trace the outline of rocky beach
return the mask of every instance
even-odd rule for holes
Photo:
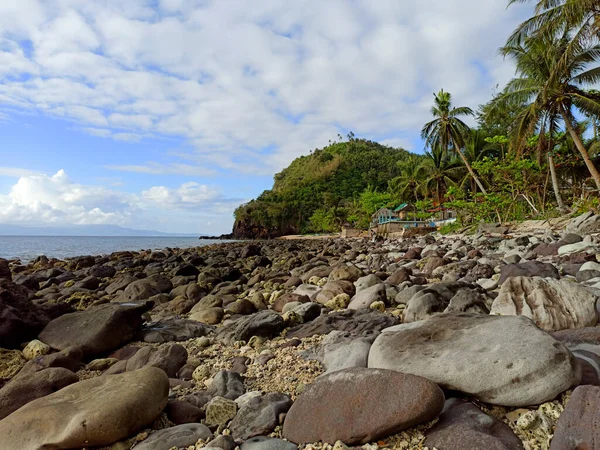
[[[482,225],[476,233],[443,236],[437,233],[396,240],[340,239],[243,241],[196,248],[116,253],[59,260],[40,257],[26,264],[16,260],[0,260],[0,450],[82,449],[139,450],[211,449],[272,450],[418,449],[459,450],[480,449],[567,450],[600,448],[600,336],[598,304],[600,297],[600,217],[590,213],[558,223],[543,222],[509,227]]]

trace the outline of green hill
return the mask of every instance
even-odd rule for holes
[[[366,192],[376,196],[381,192],[386,192],[389,180],[399,175],[398,162],[407,158],[409,153],[402,149],[396,149],[370,141],[351,137],[348,142],[335,143],[324,148],[315,150],[309,155],[297,158],[286,169],[275,175],[273,188],[264,192],[256,199],[236,209],[233,236],[237,238],[263,238],[302,233],[339,230],[339,226],[346,221],[365,224],[368,219],[362,207],[361,196]]]

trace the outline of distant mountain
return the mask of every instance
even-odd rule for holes
[[[152,236],[153,237],[199,237],[205,235],[199,234],[166,233],[153,230],[143,230],[131,229],[113,225],[80,225],[53,227],[34,227],[18,225],[0,224],[0,235],[11,236],[75,236],[138,237]]]

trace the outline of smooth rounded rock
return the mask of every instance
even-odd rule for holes
[[[574,391],[565,409],[559,418],[551,444],[550,450],[595,450],[599,448],[600,438],[600,428],[598,425],[600,422],[600,387],[594,386],[579,386]]]
[[[85,380],[66,387],[54,393],[31,402],[0,421],[0,450],[31,449],[66,449],[109,445],[132,435],[153,422],[163,410],[167,402],[169,387],[168,377],[162,370],[152,367],[141,370],[118,375],[101,377]]]
[[[326,375],[315,380],[295,402],[287,414],[283,429],[283,436],[296,444],[322,442],[334,443],[339,440],[348,445],[368,443],[394,434],[418,424],[434,419],[441,412],[444,405],[444,394],[437,385],[423,378],[388,370],[353,368]]]
[[[514,433],[509,426],[494,417],[486,414],[473,404],[456,399],[451,399],[446,402],[443,413],[439,416],[439,420],[431,429],[426,432],[427,438],[425,442],[425,447],[445,450],[522,450],[523,446],[521,441]]]
[[[207,441],[212,438],[213,434],[205,425],[198,423],[188,423],[157,431],[149,436],[146,440],[135,446],[135,450],[169,450],[174,447],[178,448],[192,446],[200,439]]]
[[[395,326],[384,330],[376,339],[369,354],[368,367],[394,370],[424,377],[447,389],[461,391],[487,403],[505,406],[526,406],[540,404],[550,400],[580,382],[581,374],[577,361],[565,346],[537,327],[530,319],[520,316],[490,316],[459,313],[438,315],[423,321]]]
[[[273,438],[262,436],[257,436],[246,441],[240,446],[240,450],[297,450],[298,446],[288,441],[281,439]]]

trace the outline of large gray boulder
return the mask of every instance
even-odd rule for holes
[[[135,450],[169,450],[174,447],[178,448],[192,446],[200,439],[207,441],[211,439],[213,435],[206,425],[198,423],[188,423],[156,431],[140,444],[136,445]]]
[[[546,279],[538,277],[515,277],[509,279],[503,284],[499,294],[492,304],[491,314],[500,315],[521,315],[532,319],[538,327],[549,332],[575,328],[594,327],[598,321],[598,314],[596,307],[599,298],[583,285],[565,280]]]
[[[63,315],[50,322],[39,335],[40,340],[55,349],[62,350],[71,347],[79,347],[83,352],[85,357],[96,356],[114,350],[131,341],[143,324],[142,314],[152,306],[146,302],[141,303],[107,304],[85,310]]]
[[[530,319],[520,316],[494,316],[463,314],[442,314],[423,321],[395,326],[384,330],[375,341],[369,354],[368,367],[394,370],[424,377],[447,389],[461,391],[487,403],[506,406],[523,406],[539,404],[553,399],[562,392],[579,383],[581,376],[579,365],[565,346],[537,327]]]

